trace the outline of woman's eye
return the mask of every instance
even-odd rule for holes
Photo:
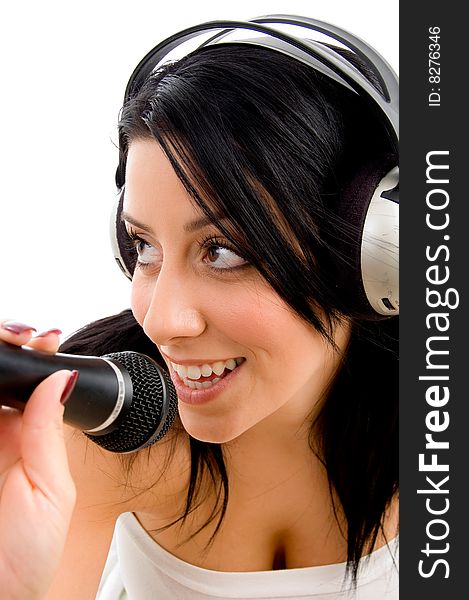
[[[212,244],[207,248],[206,257],[206,261],[212,268],[221,269],[234,269],[246,265],[247,261],[238,255],[232,250],[222,245]]]
[[[137,261],[140,266],[146,266],[154,264],[158,261],[159,254],[155,247],[150,244],[144,240],[140,239],[136,239],[134,243],[135,243],[135,248],[137,252],[138,257]]]

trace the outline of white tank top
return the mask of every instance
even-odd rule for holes
[[[224,600],[233,599],[258,600],[397,600],[399,596],[398,589],[398,539],[372,553],[363,563],[360,569],[357,587],[355,593],[344,587],[345,563],[303,568],[256,572],[223,572],[204,569],[182,561],[158,545],[144,529],[132,513],[125,513],[118,518],[110,552],[103,573],[96,600]]]

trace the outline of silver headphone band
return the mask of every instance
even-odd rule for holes
[[[125,93],[125,101],[136,92],[147,78],[162,62],[167,55],[183,43],[211,31],[217,32],[214,36],[200,44],[199,48],[215,43],[224,43],[222,38],[235,30],[247,30],[257,32],[276,39],[290,49],[283,53],[289,53],[297,58],[294,49],[301,52],[308,56],[310,66],[319,70],[326,69],[328,75],[358,93],[364,93],[375,102],[385,116],[395,139],[399,140],[398,85],[398,79],[391,67],[379,54],[362,40],[335,26],[311,19],[286,15],[272,15],[245,21],[210,21],[183,30],[164,40],[147,53],[134,70],[127,85]],[[324,34],[345,45],[365,62],[383,87],[383,94],[355,67],[346,59],[323,44],[309,40],[301,39],[265,25],[264,22],[301,26]]]

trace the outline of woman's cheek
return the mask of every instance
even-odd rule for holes
[[[131,309],[135,319],[142,326],[151,301],[151,292],[138,282],[138,276],[136,273],[132,282],[131,295]]]

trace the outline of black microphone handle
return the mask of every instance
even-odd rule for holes
[[[58,353],[52,354],[25,347],[20,347],[0,341],[0,404],[22,409],[33,391],[48,375],[60,370],[79,370],[77,382],[65,406],[64,419],[68,424],[85,432],[100,435],[108,433],[120,425],[119,415],[124,415],[132,402],[133,383],[126,368],[119,363],[115,363],[112,359]]]

